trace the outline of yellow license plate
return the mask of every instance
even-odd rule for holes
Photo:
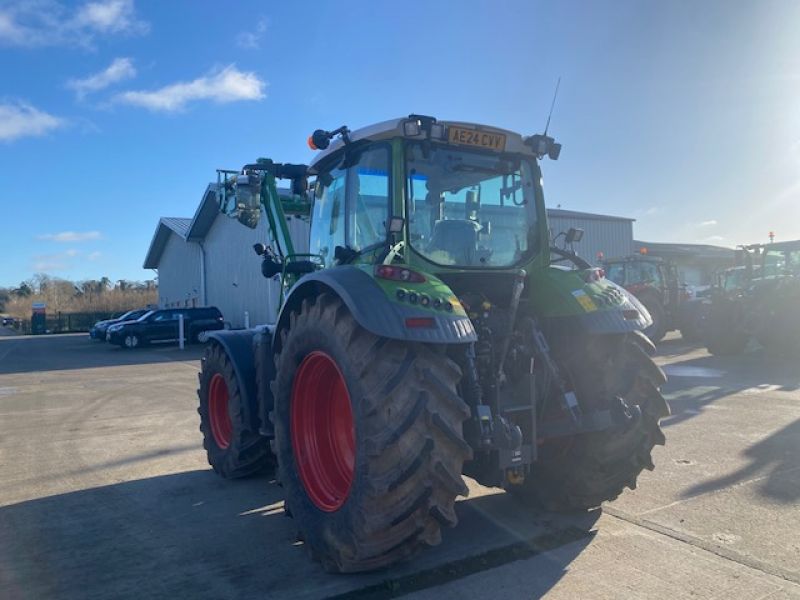
[[[465,128],[449,126],[448,139],[450,143],[499,151],[504,151],[506,143],[506,134],[486,131],[479,131]]]

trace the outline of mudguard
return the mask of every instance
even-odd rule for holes
[[[254,337],[257,331],[251,329],[247,330],[224,330],[211,332],[208,336],[210,343],[217,343],[221,346],[232,363],[234,371],[242,396],[242,403],[245,414],[245,422],[250,425],[251,431],[258,432],[260,428],[259,417],[257,413],[258,399],[258,391],[256,387],[256,365],[254,355]]]
[[[454,294],[440,281],[428,275],[430,289],[436,290],[437,294],[447,296],[457,308],[452,312],[399,302],[395,296],[396,289],[403,286],[402,282],[379,283],[367,271],[373,267],[347,265],[319,271],[303,276],[292,289],[279,315],[276,331],[282,330],[288,323],[289,315],[300,306],[304,298],[315,297],[327,290],[340,298],[360,326],[378,336],[407,341],[443,344],[457,344],[473,342],[477,340],[473,326]],[[433,327],[406,327],[407,320],[416,318],[433,319]],[[272,342],[279,349],[280,340],[277,336]]]
[[[609,334],[642,331],[652,324],[652,320],[646,308],[635,296],[614,282],[603,278],[586,282],[582,271],[549,268],[534,274],[532,289],[533,294],[532,301],[542,321],[552,327],[569,334],[587,333],[596,334]]]

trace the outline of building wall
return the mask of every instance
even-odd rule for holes
[[[220,215],[215,220],[204,240],[206,279],[206,304],[218,307],[233,329],[245,327],[245,311],[249,316],[250,326],[275,322],[276,318],[280,291],[279,278],[267,280],[260,274],[261,259],[253,250],[253,244],[259,242],[268,243],[267,219],[263,217],[256,229],[250,229],[231,219]],[[308,224],[294,218],[289,221],[296,252],[308,252]]]
[[[200,277],[200,250],[196,244],[186,243],[181,237],[171,232],[158,266],[159,284],[159,307],[164,308],[178,306],[186,306],[201,305]]]
[[[633,222],[624,220],[566,217],[549,217],[548,221],[551,233],[551,239],[560,232],[565,232],[571,227],[583,229],[585,233],[581,242],[575,244],[574,248],[579,255],[592,264],[596,264],[599,251],[607,258],[626,256],[633,252]],[[558,240],[557,245],[561,248],[563,237]]]

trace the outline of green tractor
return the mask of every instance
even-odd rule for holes
[[[743,264],[724,273],[724,278],[715,294],[711,295],[711,304],[705,328],[705,341],[709,352],[718,355],[733,355],[743,353],[750,340],[754,339],[765,348],[779,352],[795,352],[800,350],[800,322],[797,318],[797,307],[800,303],[800,240],[792,241],[741,246],[738,254]]]
[[[462,476],[510,491],[526,503],[561,511],[587,510],[617,497],[626,487],[633,488],[642,469],[653,469],[651,450],[665,440],[658,421],[670,412],[659,390],[666,378],[651,358],[654,347],[642,332],[652,321],[636,299],[570,251],[550,247],[539,160],[558,157],[560,145],[545,135],[527,136],[491,127],[412,115],[359,129],[316,130],[308,145],[321,151],[310,166],[279,164],[263,158],[236,171],[220,171],[218,193],[222,212],[253,228],[265,214],[271,238],[254,248],[262,257],[262,274],[280,281],[282,302],[274,324],[249,330],[212,333],[199,378],[201,429],[210,464],[222,477],[241,477],[272,467],[285,493],[285,507],[312,556],[333,572],[358,572],[384,567],[440,542],[442,528],[457,525],[456,498],[469,492]],[[309,253],[296,253],[287,222],[291,219],[310,220]],[[277,179],[289,181],[288,191],[278,191]]]

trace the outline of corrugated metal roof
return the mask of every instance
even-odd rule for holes
[[[734,249],[725,247],[705,244],[679,243],[657,243],[638,240],[634,240],[634,247],[637,252],[639,248],[646,247],[648,254],[668,258],[686,257],[703,258],[717,258],[728,259],[733,257],[735,252]]]
[[[548,208],[547,213],[549,217],[582,219],[618,221],[634,222],[635,219],[626,217],[614,216],[601,214],[576,211],[555,208]]]
[[[190,227],[193,219],[176,217],[162,217],[160,221],[162,223],[183,238],[186,239]]]
[[[143,266],[146,269],[157,269],[159,261],[170,235],[174,233],[186,240],[190,228],[192,223],[192,219],[176,217],[162,217],[159,222],[148,250]]]

